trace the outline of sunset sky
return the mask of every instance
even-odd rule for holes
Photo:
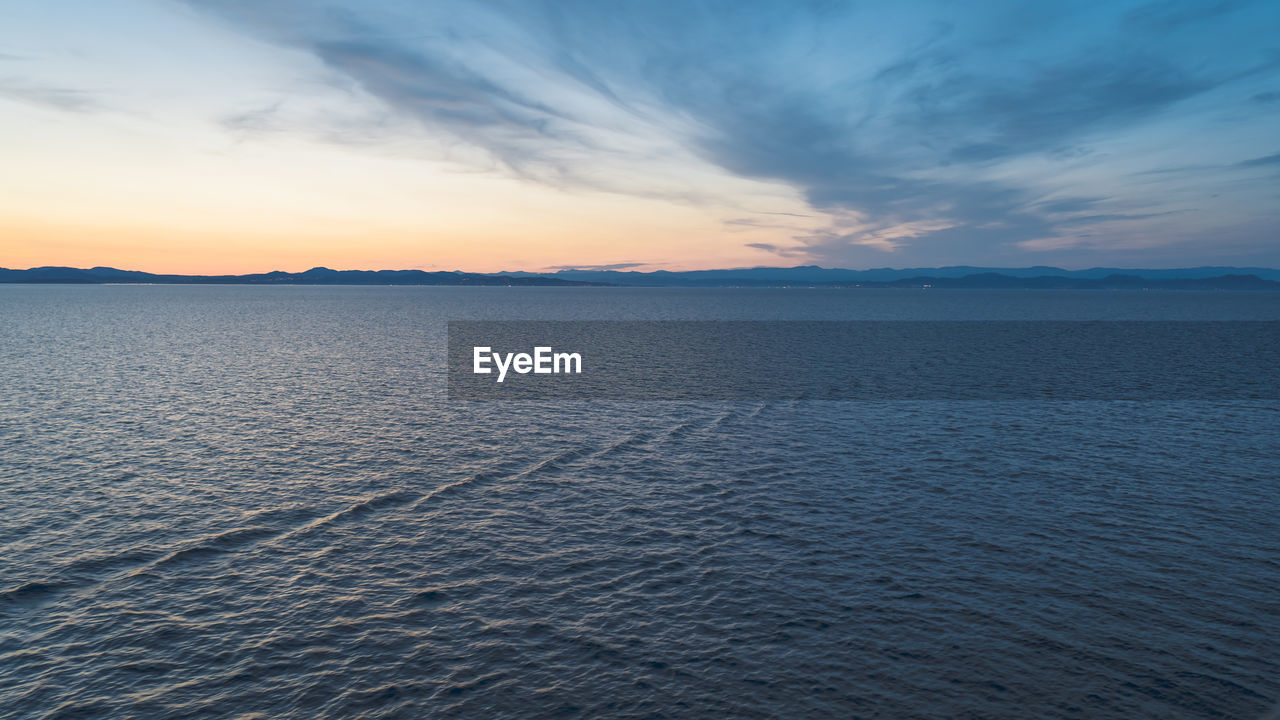
[[[1054,3],[661,2],[324,0],[51,0],[4,4],[0,14],[0,267],[103,265],[159,272],[210,273],[281,270],[414,268],[484,271],[605,266],[672,269],[809,264],[858,268],[948,265],[1173,267],[1210,264],[1280,266],[1280,2]]]

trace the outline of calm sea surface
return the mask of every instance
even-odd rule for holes
[[[1265,718],[1280,704],[1280,414],[1276,401],[452,402],[445,398],[445,321],[469,319],[1280,320],[1280,294],[1228,293],[827,290],[82,286],[0,286],[0,718],[523,718],[527,717],[846,718]]]

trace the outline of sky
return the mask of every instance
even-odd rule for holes
[[[1280,2],[958,2],[457,0],[52,0],[35,3],[0,0],[0,267],[109,266],[158,272],[211,273],[306,269],[549,270],[565,267],[674,270],[748,266],[921,267],[948,265],[1106,267],[1280,266]]]

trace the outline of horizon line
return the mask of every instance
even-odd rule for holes
[[[691,273],[775,270],[818,270],[828,272],[924,271],[968,268],[985,271],[1023,271],[1039,269],[1066,272],[1082,272],[1106,270],[1123,271],[1153,271],[1166,272],[1182,270],[1222,269],[1227,270],[1260,270],[1280,272],[1280,267],[1256,265],[1234,265],[1120,266],[1098,265],[1074,268],[1051,265],[1004,266],[960,264],[923,266],[831,267],[816,264],[735,266],[698,269],[673,269],[639,270],[632,268],[604,267],[589,264],[581,266],[562,265],[540,270],[508,269],[493,271],[464,270],[459,268],[430,270],[419,267],[366,269],[362,268],[335,269],[320,264],[303,270],[285,270],[277,268],[263,271],[237,272],[171,272],[129,269],[106,265],[81,266],[61,265],[40,265],[23,268],[0,266],[0,272],[27,272],[39,270],[110,271],[162,276],[197,277],[237,277],[258,275],[283,274],[297,275],[320,270],[331,272],[417,272],[425,274],[452,274],[498,276],[516,273],[543,275],[577,272],[629,274],[646,275],[660,273],[680,274]],[[636,263],[635,266],[652,266],[647,263]]]

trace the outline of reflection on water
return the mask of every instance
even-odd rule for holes
[[[78,287],[0,286],[0,706],[16,717],[828,717],[1137,718],[1263,717],[1280,698],[1277,609],[1280,539],[1276,454],[1280,411],[1274,402],[685,402],[447,403],[443,335],[447,319],[1280,319],[1280,295],[1258,294],[443,288]]]

